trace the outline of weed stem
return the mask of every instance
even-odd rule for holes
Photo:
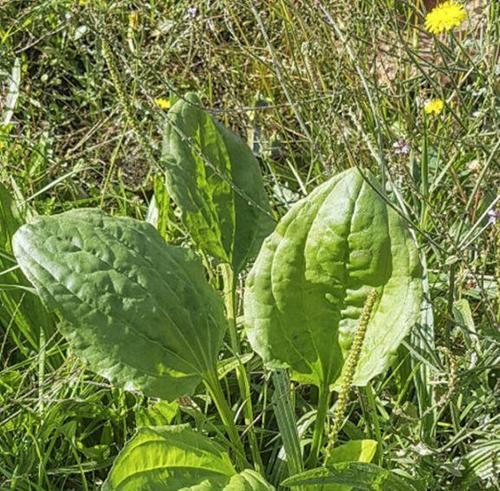
[[[233,413],[227,401],[219,381],[216,368],[214,367],[211,372],[207,373],[204,378],[204,383],[217,409],[225,428],[225,430],[232,444],[239,470],[250,467],[245,455],[245,451],[237,429],[233,419]]]
[[[330,402],[330,390],[328,384],[325,384],[319,388],[319,392],[318,405],[316,419],[313,435],[312,443],[308,460],[308,466],[314,467],[318,459],[323,441],[323,437],[325,422]]]
[[[243,412],[246,426],[248,429],[248,435],[254,464],[257,471],[263,472],[264,468],[260,453],[257,439],[253,425],[254,423],[254,418],[251,400],[250,386],[248,374],[243,364],[239,363],[236,372],[240,395],[243,402]],[[228,321],[231,346],[234,356],[238,357],[241,353],[241,349],[237,330],[236,319],[237,302],[236,287],[236,279],[232,267],[228,264],[221,265],[224,285],[224,299]]]

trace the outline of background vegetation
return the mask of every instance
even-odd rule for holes
[[[384,0],[268,1],[181,0],[141,1],[6,0],[0,3],[0,180],[14,196],[23,215],[51,214],[78,207],[97,206],[113,214],[145,218],[152,194],[162,195],[166,220],[163,233],[171,243],[183,244],[189,239],[162,189],[159,165],[162,119],[172,100],[190,90],[198,91],[206,107],[246,138],[259,159],[276,217],[332,174],[354,165],[372,169],[385,184],[400,212],[408,218],[425,258],[426,311],[393,370],[373,383],[373,392],[352,392],[343,438],[370,436],[384,442],[377,458],[385,467],[403,469],[432,489],[498,489],[500,436],[498,370],[498,223],[499,149],[498,114],[500,5],[496,2],[466,1],[467,21],[453,33],[432,37],[423,28],[424,15],[433,2]],[[55,320],[33,303],[9,268],[0,263],[0,402],[0,489],[33,490],[98,489],[120,447],[145,422],[185,421],[206,429],[219,422],[205,399],[194,398],[167,405],[116,389],[90,372],[70,353],[55,328]],[[266,473],[278,482],[283,475],[282,444],[274,419],[271,381],[256,356],[250,360],[258,435],[265,446]],[[308,438],[316,395],[297,385],[295,402],[301,433]],[[424,112],[425,100],[441,98],[445,105],[437,115]],[[233,371],[225,380],[235,408],[240,404]],[[9,257],[8,246],[0,242],[2,258]]]

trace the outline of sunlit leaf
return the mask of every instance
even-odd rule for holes
[[[127,389],[138,389],[146,394],[171,400],[181,395],[192,393],[204,373],[215,369],[217,355],[222,343],[225,325],[222,303],[218,295],[207,283],[201,263],[186,249],[167,245],[150,224],[129,218],[114,218],[95,210],[75,210],[54,216],[39,218],[34,223],[21,227],[14,236],[14,250],[20,266],[48,307],[57,310],[64,320],[61,330],[75,350],[95,371]]]
[[[166,173],[168,190],[181,212],[183,221],[193,240],[200,249],[224,262],[230,263],[236,272],[242,271],[249,259],[256,255],[264,238],[272,231],[274,224],[258,163],[250,150],[243,140],[222,125],[206,111],[201,108],[201,102],[195,94],[190,94],[173,105],[166,116],[162,160]]]
[[[323,467],[309,470],[291,477],[282,482],[282,486],[291,487],[307,485],[310,490],[316,489],[320,490],[329,488],[322,486],[332,484],[347,485],[353,487],[358,490],[375,491],[386,491],[390,490],[399,491],[419,491],[419,488],[409,479],[396,474],[373,464],[353,462],[346,462],[333,465],[327,468]]]
[[[364,173],[370,182],[355,168],[333,177],[291,208],[264,243],[247,281],[245,296],[245,313],[248,337],[253,348],[270,368],[291,368],[294,379],[321,386],[338,382],[368,293],[375,288],[378,296],[366,334],[354,381],[354,385],[364,385],[387,367],[401,342],[418,318],[421,296],[421,271],[417,250],[403,220],[377,192],[378,186],[369,173]]]
[[[137,433],[126,445],[117,458],[103,487],[103,491],[171,491],[175,490],[194,491],[272,491],[274,488],[265,482],[263,478],[253,471],[246,470],[238,475],[232,464],[226,451],[220,446],[206,437],[193,431],[187,425],[150,428],[141,428]]]

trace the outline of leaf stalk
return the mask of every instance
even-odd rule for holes
[[[313,433],[313,437],[307,465],[313,467],[315,466],[318,459],[323,441],[324,427],[330,403],[330,391],[328,383],[319,388],[319,394],[317,412],[315,425]]]
[[[239,390],[243,403],[243,411],[245,424],[248,429],[248,434],[251,452],[255,468],[258,472],[263,472],[264,468],[260,453],[257,439],[253,425],[254,423],[254,416],[251,401],[250,385],[248,374],[243,364],[241,362],[236,369],[237,379]],[[236,321],[237,302],[236,283],[236,277],[230,264],[221,264],[224,287],[224,299],[229,327],[230,340],[233,353],[237,358],[241,353],[241,348],[238,335]]]
[[[245,455],[245,451],[236,426],[233,419],[233,413],[227,401],[219,381],[216,368],[214,367],[212,371],[204,375],[204,383],[217,409],[225,428],[225,430],[232,444],[238,467],[240,471],[246,468],[250,467]]]

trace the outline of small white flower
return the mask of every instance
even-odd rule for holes
[[[481,164],[478,159],[474,159],[467,164],[467,167],[470,172],[479,172],[481,169]]]
[[[408,142],[404,139],[399,139],[398,141],[394,142],[393,146],[394,152],[397,155],[408,155],[410,152],[411,148]]]
[[[499,219],[500,217],[500,210],[499,210],[492,209],[488,211],[488,224],[493,225],[495,225],[498,217]]]

